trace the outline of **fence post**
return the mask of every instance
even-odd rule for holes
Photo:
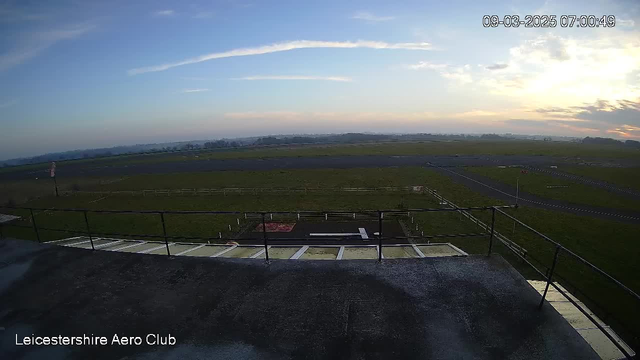
[[[488,255],[491,255],[493,239],[494,237],[495,216],[495,207],[492,207],[492,215],[491,228],[490,239],[489,244]]]
[[[383,229],[382,224],[382,212],[378,210],[378,220],[379,224],[378,239],[378,258],[379,262],[381,262],[382,256],[382,233]]]
[[[89,236],[92,249],[92,250],[96,250],[95,249],[93,241],[92,236],[89,225],[88,221],[87,212],[86,210],[83,211],[88,236]]]
[[[268,248],[268,244],[266,228],[265,217],[265,213],[262,213],[262,217],[263,233],[264,244],[265,254],[265,258],[267,262],[269,261]]]
[[[168,242],[167,234],[166,229],[164,216],[164,212],[160,212],[160,215],[162,224],[163,234],[167,251],[167,255],[170,257],[171,254],[170,253]]]
[[[41,242],[41,241],[40,237],[36,223],[36,222],[33,210],[32,208],[29,208],[32,220],[33,227],[36,234],[37,239],[40,244]]]
[[[554,258],[549,274],[547,278],[547,283],[543,294],[538,308],[541,309],[543,305],[549,287],[552,281],[552,278],[557,261],[560,249],[561,249],[560,246],[557,246],[555,251]]]

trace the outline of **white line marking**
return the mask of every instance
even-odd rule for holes
[[[135,244],[129,245],[122,247],[114,249],[109,249],[106,251],[119,251],[136,246],[141,245],[146,243],[146,241],[140,241],[142,242],[138,242]]]
[[[450,243],[445,243],[460,253],[465,256],[468,256],[468,253],[465,252],[459,248]]]
[[[230,247],[217,253],[210,256],[212,258],[214,258],[226,253],[238,247],[238,245],[234,245]]]
[[[365,240],[369,240],[369,238],[365,228],[359,228],[359,231],[362,239]]]
[[[254,259],[260,256],[265,253],[265,249],[262,249],[262,250],[251,256],[249,257],[253,259]],[[271,248],[271,246],[269,246],[268,245],[267,250]]]
[[[304,253],[305,252],[308,250],[309,246],[304,246],[300,249],[294,254],[289,258],[292,260],[296,260],[300,258]]]
[[[343,255],[345,248],[344,246],[341,246],[337,256],[336,259],[337,260],[342,260]]]
[[[75,236],[77,237],[72,237],[63,239],[55,240],[44,242],[45,243],[55,243],[65,241],[78,239],[84,237],[82,236]]]
[[[83,244],[88,243],[91,241],[89,240],[85,240],[87,241],[83,241],[71,244],[64,245],[62,246],[74,247],[78,245],[82,245]]]
[[[426,257],[422,251],[414,244],[412,244],[412,246],[414,250],[419,256],[421,258],[422,258]]]
[[[136,253],[140,254],[144,254],[166,247],[166,244],[165,244],[152,248],[148,249],[137,252]],[[169,243],[168,246],[172,246],[175,244],[173,243]]]
[[[175,256],[180,256],[192,251],[196,250],[205,246],[206,246],[206,244],[202,244],[202,245],[197,246],[175,254]]]
[[[96,250],[104,247],[107,247],[113,245],[114,245],[125,242],[123,241],[125,240],[117,240],[119,241],[114,241],[104,244],[94,246]]]

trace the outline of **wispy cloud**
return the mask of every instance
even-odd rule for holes
[[[438,64],[425,61],[421,61],[415,64],[406,65],[407,69],[417,70],[422,69],[439,70],[447,68],[449,66],[446,64]]]
[[[72,39],[80,36],[94,29],[96,26],[92,24],[79,24],[75,26],[44,32],[33,33],[19,41],[18,46],[6,53],[0,55],[0,71],[4,70],[23,63],[28,60],[36,56],[59,41]]]
[[[485,67],[487,68],[485,69],[492,70],[500,70],[504,69],[508,67],[508,64],[500,63],[495,63],[497,64],[493,64]]]
[[[382,22],[394,20],[396,18],[393,16],[377,16],[369,12],[365,11],[360,11],[362,12],[358,12],[352,16],[352,19],[362,20],[372,22]]]
[[[345,82],[349,82],[353,81],[352,78],[347,77],[333,76],[291,76],[283,75],[285,76],[273,75],[269,75],[267,76],[249,76],[237,78],[233,78],[233,80],[315,80],[326,81]]]
[[[184,89],[180,92],[183,93],[192,93],[203,92],[210,91],[210,89],[204,88],[199,88],[197,89]]]
[[[176,67],[203,62],[216,59],[243,56],[259,55],[278,52],[288,51],[298,49],[321,48],[359,48],[382,49],[424,50],[432,50],[431,44],[426,42],[416,43],[389,43],[377,41],[367,41],[361,40],[353,42],[349,41],[341,42],[304,40],[293,41],[250,48],[241,48],[223,52],[213,53],[187,59],[173,63],[168,63],[154,66],[137,68],[128,71],[128,75],[135,75],[143,73],[163,71]]]
[[[166,17],[175,15],[175,11],[170,9],[166,9],[168,10],[161,10],[153,12],[154,17],[155,16],[162,17]]]
[[[17,102],[17,100],[15,99],[11,99],[13,100],[10,100],[3,102],[0,103],[0,108],[4,108],[12,106],[16,104]]]

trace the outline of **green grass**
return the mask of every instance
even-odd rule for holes
[[[35,175],[32,179],[17,181],[0,181],[0,204],[4,205],[9,202],[13,202],[17,204],[23,203],[40,197],[51,196],[55,194],[55,189],[53,180],[46,174],[47,176],[35,178]],[[99,189],[101,186],[124,179],[126,177],[73,177],[71,178],[63,177],[57,179],[58,187],[58,191],[86,190]]]
[[[135,164],[180,161],[195,161],[213,159],[261,158],[278,157],[333,156],[370,155],[492,155],[540,155],[564,157],[601,158],[640,158],[640,151],[623,147],[573,143],[567,142],[551,142],[520,140],[492,141],[469,140],[465,141],[396,142],[373,144],[328,145],[285,146],[281,147],[208,150],[198,152],[178,153],[140,154],[123,155],[93,159],[81,159],[56,162],[58,166],[64,166],[68,164],[86,164],[90,166]],[[49,163],[0,168],[0,173],[5,172],[33,169],[48,169]]]
[[[417,167],[407,167],[405,168],[361,168],[344,170],[332,169],[291,170],[253,171],[224,171],[204,173],[154,174],[130,176],[124,180],[98,187],[101,190],[132,190],[155,189],[208,188],[237,187],[262,188],[330,188],[353,187],[375,187],[420,185],[431,173],[428,169]]]
[[[608,182],[612,184],[637,190],[640,190],[640,167],[630,168],[593,167],[591,166],[583,166],[579,167],[575,167],[563,168],[562,171],[568,172],[574,174]]]
[[[589,185],[565,178],[558,178],[545,174],[531,171],[526,174],[521,174],[521,169],[517,168],[477,167],[465,168],[470,171],[514,187],[514,194],[517,179],[519,179],[519,184],[520,190],[546,198],[564,201],[577,204],[583,204],[611,208],[630,210],[640,210],[640,203],[636,200]],[[547,185],[556,185],[569,186],[566,188],[547,188]]]

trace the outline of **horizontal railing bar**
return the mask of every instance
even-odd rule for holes
[[[410,236],[382,237],[382,240],[399,240],[443,238],[466,237],[476,237],[487,236],[483,233],[473,233],[469,234],[442,234],[418,236]],[[167,235],[168,239],[210,240],[221,241],[259,241],[260,239],[252,237],[251,238],[207,237],[173,236]],[[97,236],[116,236],[129,237],[152,238],[164,238],[164,235],[137,234],[101,232],[92,231],[92,235]],[[282,238],[270,237],[269,241],[314,241],[319,239],[315,237],[292,237]],[[86,234],[86,230],[76,230],[62,229],[43,227],[37,227],[41,230],[82,234]],[[333,237],[323,237],[322,241],[331,240],[358,240],[354,238],[337,236]],[[26,226],[10,224],[6,226],[32,229],[31,226]]]
[[[549,283],[559,292],[570,302],[582,313],[594,324],[597,326],[600,331],[604,333],[607,338],[612,341],[617,348],[624,354],[627,359],[632,359],[631,355],[627,352],[625,348],[608,332],[585,310],[580,306],[569,296],[563,291],[553,282]]]
[[[446,208],[426,208],[404,209],[362,210],[353,211],[337,210],[322,210],[312,211],[308,210],[294,211],[229,211],[207,210],[112,210],[106,210],[79,208],[42,208],[20,207],[12,207],[0,206],[0,208],[7,209],[23,210],[46,211],[75,212],[107,213],[138,214],[157,214],[161,213],[170,214],[231,214],[235,215],[254,214],[321,214],[346,215],[355,213],[358,214],[376,214],[380,212],[387,214],[405,214],[408,212],[445,212],[483,210],[490,210],[492,206],[474,207]],[[516,205],[503,205],[501,206],[496,206],[496,208],[514,208]]]

